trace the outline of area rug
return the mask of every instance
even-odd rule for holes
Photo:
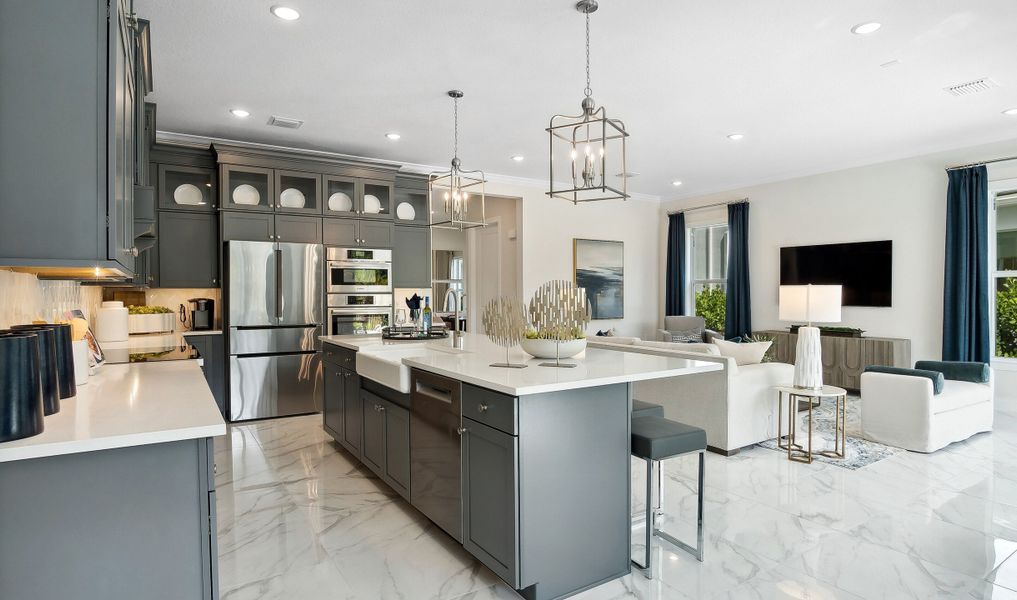
[[[860,397],[850,393],[847,398],[847,433],[845,458],[841,459],[826,457],[815,453],[820,450],[833,449],[835,422],[835,401],[831,398],[823,399],[820,406],[813,408],[813,460],[852,470],[861,468],[902,452],[902,449],[863,439],[860,434]],[[798,435],[800,444],[807,444],[807,431],[808,415],[807,411],[798,413]],[[787,450],[778,448],[776,438],[757,444],[761,447],[781,452],[786,454]]]

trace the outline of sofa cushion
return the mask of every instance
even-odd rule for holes
[[[991,389],[979,383],[951,380],[944,384],[943,392],[935,396],[931,406],[932,413],[936,415],[991,401],[992,397]]]
[[[716,339],[712,342],[717,346],[721,356],[734,358],[738,365],[749,365],[761,363],[767,351],[772,344],[772,341],[747,343],[739,343]]]
[[[648,341],[641,341],[633,342],[632,346],[663,349],[686,352],[696,352],[718,356],[721,354],[715,345],[706,343],[681,343]]]
[[[588,338],[588,342],[593,342],[603,344],[626,345],[631,345],[642,340],[638,337],[618,336],[594,336],[592,339]]]
[[[915,363],[915,369],[941,372],[945,379],[949,380],[976,383],[988,383],[990,379],[990,367],[987,363],[977,362],[947,361],[919,361]]]
[[[678,330],[679,331],[669,330],[668,332],[670,339],[665,341],[676,343],[703,342],[704,328],[692,328],[694,329]]]
[[[933,391],[936,395],[941,394],[944,388],[944,377],[942,373],[938,371],[915,369],[877,365],[870,365],[865,367],[864,372],[879,373],[906,376],[928,378],[933,384]]]

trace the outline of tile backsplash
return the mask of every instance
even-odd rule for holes
[[[63,319],[66,312],[80,308],[87,318],[94,314],[98,303],[95,299],[100,292],[98,288],[93,288],[71,281],[54,281],[38,280],[36,275],[0,270],[0,328],[4,328],[38,319],[52,322]]]

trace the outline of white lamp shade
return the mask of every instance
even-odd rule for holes
[[[782,285],[779,289],[779,319],[783,321],[797,321],[831,323],[841,322],[842,285]]]

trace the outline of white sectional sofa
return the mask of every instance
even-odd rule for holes
[[[772,386],[791,383],[793,375],[793,365],[775,362],[738,366],[734,359],[719,356],[714,345],[642,341],[638,338],[606,337],[592,337],[587,340],[590,347],[692,359],[722,363],[724,370],[688,376],[633,383],[633,398],[662,405],[667,418],[703,428],[707,433],[707,442],[710,450],[729,455],[745,447],[777,436],[777,395]],[[787,431],[787,421],[784,415],[783,430]]]

